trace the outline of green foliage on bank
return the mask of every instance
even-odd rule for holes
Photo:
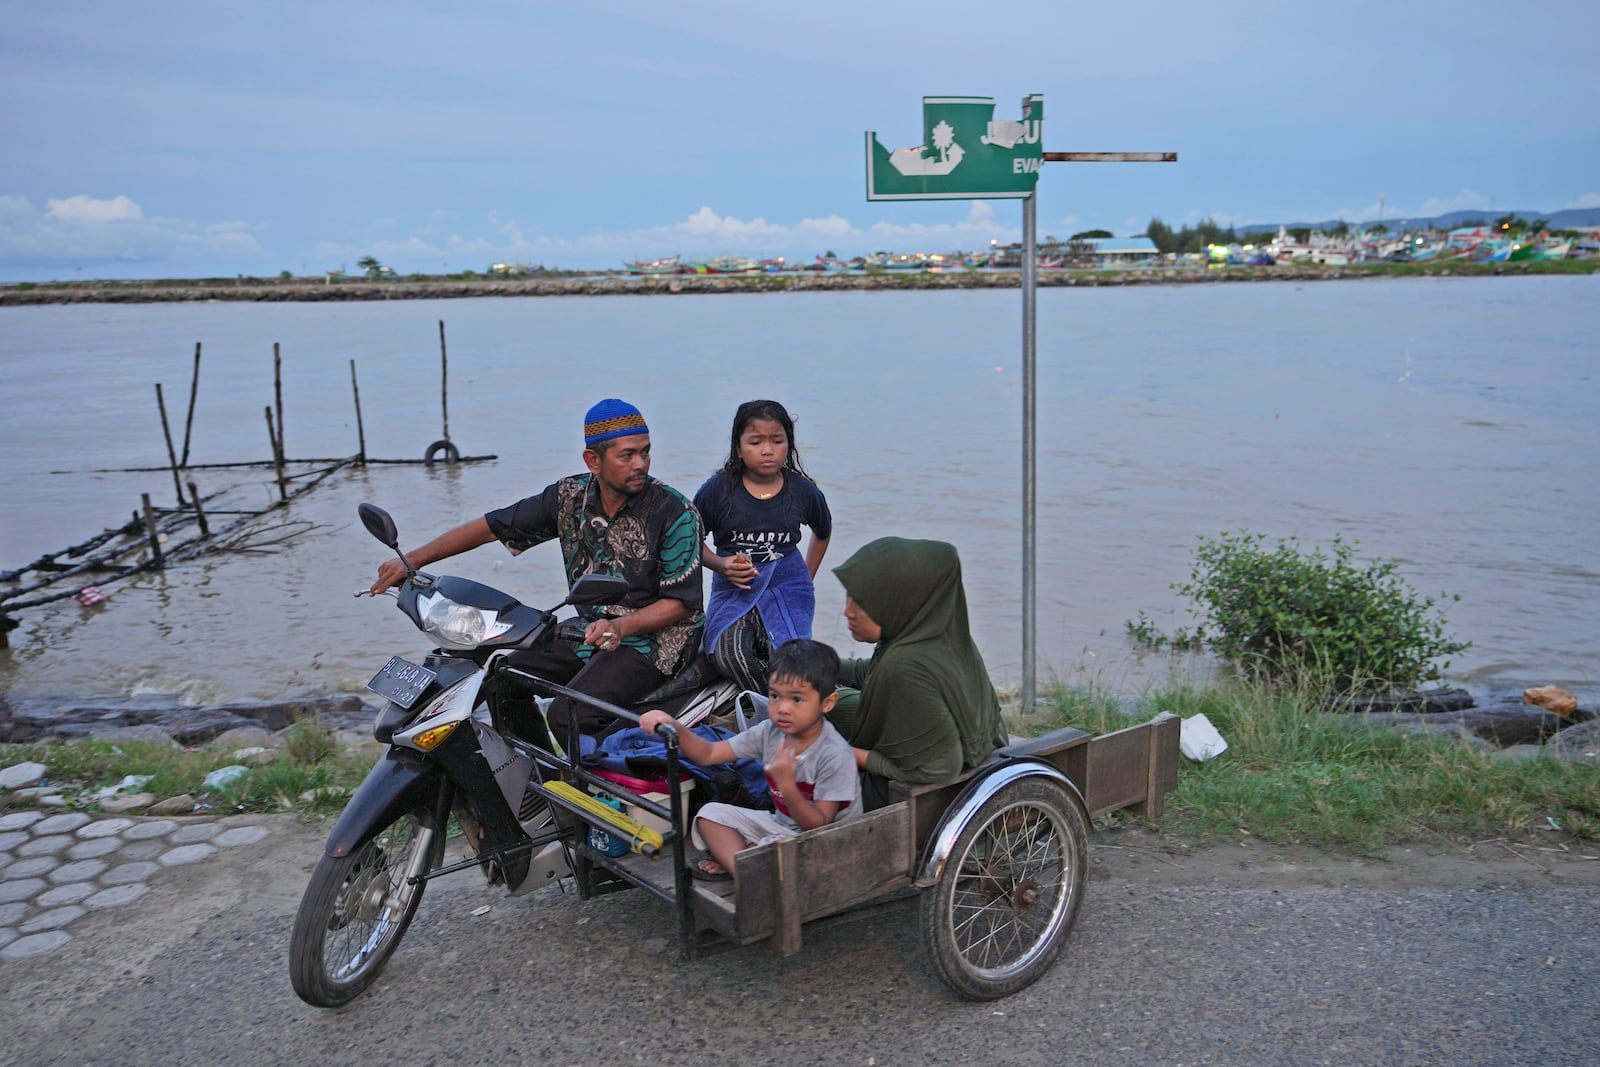
[[[352,791],[366,775],[378,751],[376,744],[347,749],[315,722],[302,722],[287,730],[283,745],[248,765],[246,773],[219,790],[206,789],[203,782],[210,772],[242,762],[232,757],[233,747],[202,746],[189,749],[155,742],[117,742],[89,740],[0,747],[0,766],[32,761],[47,767],[46,781],[68,799],[68,810],[100,811],[90,795],[129,776],[149,776],[149,781],[126,792],[147,792],[159,800],[189,794],[212,813],[303,811],[313,813],[333,813],[342,809]],[[32,800],[8,791],[0,794],[0,811],[32,806]]]
[[[1600,841],[1600,792],[1594,766],[1545,758],[1509,760],[1465,741],[1409,737],[1391,727],[1368,725],[1359,716],[1323,712],[1318,694],[1235,682],[1208,691],[1178,688],[1149,695],[1132,716],[1115,696],[1059,686],[1048,691],[1049,714],[1014,726],[1029,734],[1069,725],[1101,736],[1167,712],[1185,718],[1204,713],[1228,742],[1228,751],[1202,764],[1181,761],[1178,784],[1156,829],[1191,844],[1251,837],[1276,843],[1309,845],[1340,852],[1375,854],[1388,845],[1418,841],[1459,844],[1488,839],[1534,837],[1554,846],[1565,840]],[[375,743],[347,749],[314,723],[296,727],[272,755],[221,791],[208,791],[201,785],[209,772],[235,763],[230,746],[187,749],[157,743],[86,741],[0,747],[0,765],[39,762],[72,803],[68,810],[99,810],[79,798],[131,775],[153,776],[140,790],[164,798],[190,793],[212,813],[277,812],[325,815],[340,811],[380,750]],[[0,812],[32,805],[31,799],[0,793]],[[1109,823],[1132,818],[1113,814]]]
[[[1355,557],[1356,545],[1335,537],[1328,553],[1317,547],[1305,552],[1294,537],[1269,546],[1265,535],[1241,532],[1200,539],[1189,581],[1172,587],[1191,603],[1197,626],[1166,635],[1143,614],[1127,624],[1129,635],[1145,648],[1170,645],[1208,648],[1250,678],[1330,695],[1403,689],[1441,677],[1449,656],[1470,647],[1449,637],[1435,597],[1420,597],[1397,573],[1397,563],[1385,559],[1361,564]]]
[[[1408,736],[1392,727],[1367,724],[1359,716],[1322,712],[1319,694],[1234,683],[1210,690],[1172,689],[1143,700],[1136,718],[1129,718],[1114,697],[1058,688],[1048,695],[1054,719],[1033,729],[1071,726],[1101,735],[1167,712],[1186,718],[1203,713],[1228,743],[1227,751],[1201,764],[1182,759],[1176,787],[1156,828],[1188,842],[1256,839],[1373,856],[1389,845],[1417,842],[1458,845],[1489,839],[1534,837],[1555,847],[1564,839],[1600,841],[1600,793],[1594,766],[1550,758],[1508,759],[1464,740]]]

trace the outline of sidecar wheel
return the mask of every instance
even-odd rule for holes
[[[1035,981],[1053,964],[1076,918],[1086,884],[1088,820],[1078,802],[1056,783],[1040,778],[1024,778],[1003,787],[982,806],[959,834],[939,882],[922,896],[922,928],[932,961],[944,981],[959,994],[973,1000],[993,1000],[1014,993]]]
[[[413,810],[381,829],[366,843],[342,857],[322,856],[313,872],[297,913],[290,945],[290,979],[295,992],[307,1003],[321,1007],[338,1007],[355,998],[373,982],[407,930],[421,900],[426,882],[408,885],[407,876],[424,873],[441,865],[445,841],[443,828],[432,825],[432,814]]]

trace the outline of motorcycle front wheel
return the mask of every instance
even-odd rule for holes
[[[318,1007],[338,1007],[355,998],[373,982],[402,939],[420,902],[426,882],[407,883],[441,864],[446,836],[430,811],[411,810],[378,831],[368,842],[342,857],[322,856],[313,872],[297,913],[290,946],[290,975],[293,988],[303,1001]]]

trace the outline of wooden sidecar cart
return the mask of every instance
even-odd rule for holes
[[[1053,964],[1077,916],[1085,888],[1091,818],[1121,809],[1157,818],[1176,783],[1180,719],[1168,716],[1100,737],[1069,728],[1013,743],[961,778],[943,785],[897,788],[893,803],[855,818],[739,853],[737,881],[694,881],[686,868],[687,815],[676,743],[667,743],[668,791],[664,801],[628,792],[574,761],[541,752],[541,781],[531,785],[559,814],[579,891],[585,897],[637,886],[677,909],[680,951],[686,959],[718,940],[740,946],[763,940],[785,956],[801,949],[803,924],[920,889],[922,933],[929,957],[945,982],[959,994],[979,1001],[1007,996],[1034,982]],[[624,855],[609,855],[591,844],[591,827],[632,844]],[[603,790],[626,803],[629,814],[617,813],[586,794]],[[666,828],[655,831],[632,814]],[[632,720],[623,709],[598,705]]]

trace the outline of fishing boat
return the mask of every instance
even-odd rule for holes
[[[1571,251],[1573,241],[1569,239],[1556,238],[1545,233],[1538,237],[1516,245],[1509,254],[1509,261],[1528,261],[1565,259]]]
[[[1446,238],[1445,249],[1441,251],[1440,258],[1445,258],[1450,254],[1465,254],[1470,253],[1491,235],[1481,226],[1477,227],[1463,227],[1450,231]]]
[[[1568,258],[1573,248],[1573,241],[1569,238],[1559,239],[1551,237],[1544,239],[1541,243],[1535,258],[1542,260],[1559,260]]]
[[[1510,238],[1502,237],[1488,237],[1476,244],[1469,253],[1469,259],[1476,263],[1489,263],[1506,261],[1513,250],[1513,242]]]
[[[704,273],[720,275],[743,274],[757,274],[763,272],[762,264],[754,258],[731,256],[712,257],[704,262]]]
[[[683,273],[684,266],[680,256],[675,256],[649,261],[633,261],[624,263],[625,268],[631,274],[646,275],[669,275]]]

